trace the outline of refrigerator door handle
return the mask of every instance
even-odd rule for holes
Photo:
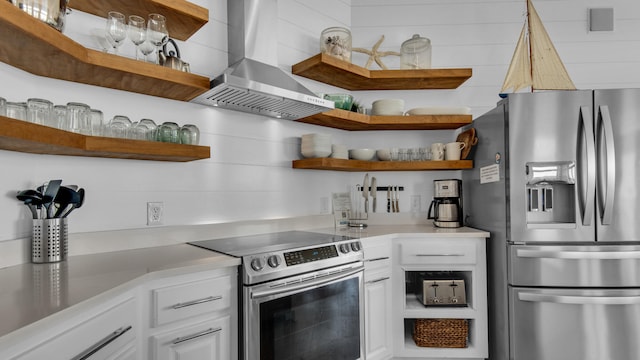
[[[640,296],[575,296],[543,294],[538,293],[520,292],[518,295],[519,300],[533,302],[543,302],[565,304],[598,305],[623,305],[640,304]]]
[[[609,109],[607,105],[601,105],[599,108],[599,115],[598,134],[600,135],[602,130],[604,133],[604,146],[600,143],[598,147],[599,151],[605,151],[606,159],[606,167],[602,166],[604,164],[599,164],[599,171],[601,175],[604,170],[606,173],[606,192],[600,191],[600,202],[602,210],[602,225],[610,225],[612,220],[613,209],[615,193],[615,177],[616,173],[615,154],[615,150],[612,125]],[[598,138],[600,142],[603,138],[599,136]]]
[[[527,258],[538,258],[561,259],[602,259],[600,260],[609,259],[636,259],[640,260],[640,251],[569,251],[547,250],[517,249],[516,252],[516,257]]]
[[[583,130],[586,140],[586,154],[587,162],[586,166],[587,170],[586,190],[582,215],[583,226],[591,226],[591,221],[593,217],[595,205],[596,177],[596,169],[595,140],[591,109],[587,106],[580,106],[580,118]]]

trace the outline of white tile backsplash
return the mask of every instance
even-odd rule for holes
[[[206,107],[200,105],[40,77],[0,63],[2,78],[0,96],[14,102],[40,96],[57,103],[79,100],[104,111],[107,119],[116,114],[124,114],[135,120],[144,117],[164,121],[196,124],[201,130],[202,144],[211,147],[211,159],[182,163],[40,155],[1,151],[2,174],[0,182],[4,196],[0,197],[0,243],[28,237],[31,230],[28,210],[13,197],[16,190],[33,187],[50,178],[62,178],[66,184],[78,184],[87,190],[86,204],[70,216],[70,230],[80,245],[82,234],[116,230],[149,231],[161,243],[164,231],[146,226],[146,202],[163,201],[167,227],[318,215],[321,209],[320,198],[343,191],[362,181],[363,173],[356,173],[291,169],[291,160],[299,158],[299,136],[306,133],[319,132],[332,134],[334,141],[352,147],[413,147],[455,139],[455,131],[406,131],[350,132]],[[471,67],[474,76],[456,90],[388,91],[356,91],[353,96],[367,104],[379,98],[404,98],[407,108],[426,106],[471,106],[474,115],[480,115],[494,106],[522,24],[524,1],[484,0],[397,0],[335,0],[329,1],[279,0],[278,65],[289,72],[291,65],[317,53],[320,31],[331,26],[351,27],[354,47],[370,48],[384,34],[385,38],[380,50],[399,50],[401,43],[416,32],[432,40],[434,67]],[[615,9],[614,32],[587,32],[587,9],[602,4],[594,0],[536,0],[535,5],[571,76],[579,88],[640,87],[640,3],[634,0],[616,0],[607,3]],[[178,42],[184,60],[190,62],[193,73],[215,77],[227,67],[226,1],[196,0],[197,4],[210,8],[210,21],[187,42]],[[459,171],[439,172],[374,172],[380,186],[391,184],[407,187],[400,195],[401,210],[408,212],[410,195],[421,194],[423,211],[428,207],[433,179],[459,177]],[[103,19],[75,11],[68,18],[67,35],[87,46],[92,46],[87,29],[103,27]],[[315,92],[340,92],[344,90],[303,78],[295,77]],[[82,247],[82,253],[111,249],[93,242]],[[385,57],[383,61],[390,67],[397,66],[398,58]],[[354,55],[354,64],[363,65],[367,57]],[[122,48],[122,54],[133,54],[130,43]],[[22,246],[6,245],[11,250]]]

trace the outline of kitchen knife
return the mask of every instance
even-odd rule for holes
[[[372,199],[372,212],[374,213],[376,212],[377,204],[377,181],[376,177],[372,177],[371,182],[371,187],[370,191]]]
[[[395,212],[399,212],[399,195],[398,190],[399,192],[399,187],[397,186],[395,186]]]
[[[388,186],[387,189],[387,212],[390,213],[391,211],[391,197],[390,192],[391,186]]]
[[[368,213],[368,198],[369,178],[368,173],[366,173],[363,182],[362,195],[365,200],[364,201],[364,210],[367,215]]]

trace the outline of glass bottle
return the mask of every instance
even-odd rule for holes
[[[347,62],[351,62],[352,44],[352,40],[350,30],[342,27],[331,27],[322,31],[320,39],[320,48],[321,52],[332,56]]]
[[[431,43],[429,39],[422,37],[418,34],[414,34],[411,39],[405,41],[401,46],[401,69],[431,69]]]

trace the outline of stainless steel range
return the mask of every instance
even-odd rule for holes
[[[306,360],[324,359],[341,360],[355,360],[363,358],[363,268],[363,253],[359,240],[344,236],[301,231],[290,231],[250,236],[211,240],[189,243],[196,246],[241,258],[240,275],[241,288],[239,309],[240,337],[240,358],[247,360],[287,359]]]

